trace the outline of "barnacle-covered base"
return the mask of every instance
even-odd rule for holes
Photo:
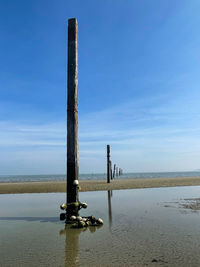
[[[79,216],[79,210],[83,208],[87,208],[87,204],[86,203],[76,202],[72,202],[74,203],[63,204],[59,207],[63,210],[65,210],[65,213],[61,213],[60,216],[60,220],[65,220],[66,224],[72,224],[71,227],[72,228],[82,228],[90,226],[96,226],[103,225],[103,221],[101,218],[97,218],[93,216],[83,217]]]

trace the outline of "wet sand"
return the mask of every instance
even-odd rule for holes
[[[80,191],[84,192],[89,191],[93,191],[116,190],[125,189],[148,188],[168,187],[185,186],[193,186],[200,185],[200,177],[184,177],[186,178],[180,177],[182,178],[163,178],[141,179],[120,179],[112,180],[109,185],[105,180],[80,180]],[[0,194],[9,194],[30,193],[45,193],[62,192],[66,192],[66,182],[25,182],[23,183],[0,183]]]

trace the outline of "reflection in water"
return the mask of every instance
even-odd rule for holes
[[[70,224],[65,224],[65,228],[61,230],[60,231],[60,235],[65,235],[65,266],[77,266],[79,262],[79,237],[80,233],[84,232],[88,230],[92,233],[93,233],[98,229],[102,227],[102,225],[96,226],[92,226],[80,228],[79,228],[74,229],[73,227],[72,229]]]
[[[109,227],[111,231],[112,223],[112,209],[111,200],[112,194],[112,190],[108,190],[108,211],[109,223]]]
[[[65,229],[64,229],[60,231],[60,235],[64,235],[66,236],[65,243],[65,266],[77,266],[79,259],[78,255],[79,249],[79,234],[84,230],[85,230],[84,228],[80,229],[70,229],[70,225],[65,224]]]

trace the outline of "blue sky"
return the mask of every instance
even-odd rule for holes
[[[55,1],[49,0],[0,1],[0,170],[0,174],[36,174],[65,173],[66,163],[66,128],[67,36],[67,20],[72,17],[78,18],[79,36],[79,141],[80,173],[106,172],[106,145],[110,143],[112,160],[127,172],[168,171],[200,170],[200,107],[199,103],[200,95],[200,0],[172,0],[105,0],[97,1],[91,0]]]

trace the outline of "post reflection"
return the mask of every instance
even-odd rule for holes
[[[111,199],[113,192],[112,194],[112,190],[108,190],[108,212],[109,224],[109,228],[111,232],[112,222],[112,210]]]
[[[102,227],[102,225],[96,226],[92,226],[74,229],[73,228],[72,229],[70,224],[65,224],[65,228],[61,230],[60,231],[60,235],[65,236],[65,266],[79,266],[79,236],[80,234],[89,230],[90,233],[93,233],[98,229]]]

